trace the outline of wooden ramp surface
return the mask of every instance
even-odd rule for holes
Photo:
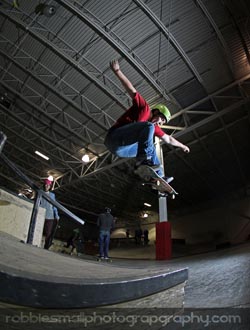
[[[156,263],[154,267],[147,268],[142,265],[138,267],[127,266],[126,263],[117,265],[113,264],[80,259],[62,255],[22,243],[17,239],[7,234],[0,232],[0,301],[13,304],[41,308],[74,308],[100,306],[118,303],[141,298],[168,289],[186,281],[188,277],[188,269],[179,269],[175,266],[168,266],[164,263],[160,262]]]

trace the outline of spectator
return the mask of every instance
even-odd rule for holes
[[[109,255],[108,254],[109,250],[110,236],[111,231],[114,227],[114,219],[112,215],[111,214],[111,209],[107,207],[106,206],[105,211],[105,212],[100,214],[98,217],[97,224],[99,228],[99,257],[105,259],[109,259]]]
[[[44,198],[42,198],[41,201],[41,206],[46,209],[45,217],[44,230],[45,240],[44,249],[49,249],[52,244],[55,232],[57,228],[60,217],[59,217],[57,208],[54,206]],[[43,189],[49,196],[51,198],[56,201],[55,197],[55,194],[50,191],[53,182],[48,179],[45,179],[44,182]]]
[[[148,245],[149,240],[148,237],[148,232],[149,234],[148,229],[145,229],[143,233],[144,239],[144,244],[145,246]]]
[[[75,248],[78,255],[82,253],[83,253],[84,246],[84,238],[82,233],[79,228],[75,228],[72,234],[68,240],[66,245],[63,247],[69,248],[71,245],[71,255],[73,252]]]
[[[135,241],[136,245],[141,245],[142,233],[142,231],[140,227],[139,228],[135,230]]]

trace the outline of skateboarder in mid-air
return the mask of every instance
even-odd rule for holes
[[[156,150],[154,144],[154,136],[156,136],[166,143],[176,147],[180,147],[185,152],[190,152],[190,148],[164,132],[159,126],[168,122],[171,118],[170,112],[166,106],[162,104],[157,104],[150,109],[149,105],[123,73],[117,60],[112,60],[110,64],[111,69],[118,78],[130,96],[133,102],[133,104],[116,122],[109,130],[105,140],[105,144],[110,151],[118,157],[131,158],[136,158],[136,169],[142,165],[147,165],[153,168],[157,173],[161,177],[168,182],[172,181],[172,178],[163,177],[163,170],[156,154]]]

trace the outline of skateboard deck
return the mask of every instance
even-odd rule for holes
[[[134,172],[138,175],[145,181],[145,184],[148,184],[152,186],[152,188],[157,190],[162,194],[167,193],[171,195],[171,196],[173,200],[177,194],[178,196],[178,194],[172,186],[171,186],[155,172],[155,170],[149,166],[145,165],[142,165]]]

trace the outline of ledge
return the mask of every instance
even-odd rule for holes
[[[137,299],[168,289],[186,281],[188,278],[188,269],[169,269],[158,262],[159,267],[151,268],[132,268],[122,267],[114,264],[107,264],[67,257],[29,245],[22,244],[10,235],[0,235],[0,254],[1,258],[0,267],[0,300],[11,304],[41,308],[75,308],[101,306],[119,303]]]

